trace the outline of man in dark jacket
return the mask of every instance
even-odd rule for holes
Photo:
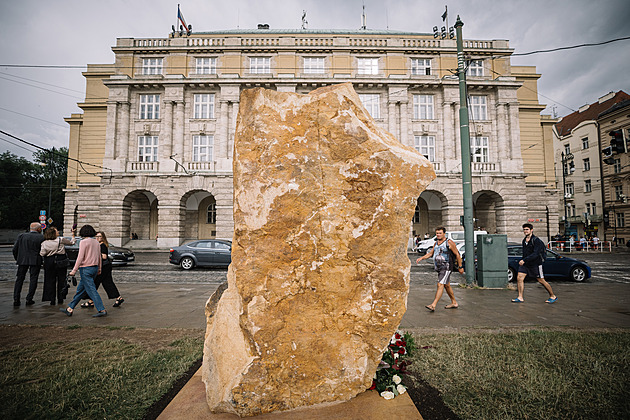
[[[556,302],[557,298],[553,292],[551,286],[544,280],[543,265],[543,256],[546,252],[546,248],[542,240],[533,235],[533,225],[529,223],[524,223],[523,228],[524,238],[522,242],[522,260],[519,261],[519,266],[517,280],[518,297],[511,301],[515,303],[523,303],[524,281],[527,276],[535,277],[540,284],[543,285],[549,294],[549,298],[545,302],[551,304]]]
[[[30,279],[29,290],[26,299],[26,304],[30,305],[35,303],[33,299],[37,286],[39,274],[42,262],[40,254],[41,244],[44,240],[41,230],[41,225],[36,222],[30,224],[30,232],[20,234],[17,239],[13,247],[13,254],[18,266],[16,280],[14,290],[14,307],[20,306],[21,302],[20,298],[22,287],[27,271],[29,271]]]

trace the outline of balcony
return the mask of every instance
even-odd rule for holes
[[[216,169],[216,162],[188,162],[187,165],[187,170],[193,172],[214,172]]]
[[[603,220],[603,215],[595,214],[591,215],[589,215],[588,218],[592,223],[601,223]]]
[[[158,172],[158,162],[151,161],[145,162],[147,161],[138,161],[134,162],[128,162],[128,172]]]
[[[497,172],[496,164],[495,163],[487,162],[472,162],[471,164],[471,168],[473,172]]]
[[[572,223],[582,223],[584,222],[584,218],[581,216],[569,216],[568,219],[569,222]]]

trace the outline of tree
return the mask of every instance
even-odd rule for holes
[[[26,229],[31,222],[38,220],[40,210],[47,210],[47,217],[53,217],[53,225],[61,228],[63,224],[64,194],[63,189],[66,185],[67,171],[67,148],[54,149],[47,151],[36,151],[33,155],[34,162],[7,152],[0,154],[0,228],[19,229]],[[49,196],[51,206],[49,210]]]

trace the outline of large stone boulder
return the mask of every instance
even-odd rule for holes
[[[307,95],[279,92],[258,88],[242,92],[234,147],[234,236],[227,285],[219,288],[206,305],[207,325],[202,372],[209,406],[213,412],[231,412],[244,416],[348,400],[369,387],[383,351],[406,311],[410,268],[407,247],[410,225],[418,196],[436,176],[429,161],[377,126],[364,108],[350,83],[317,89]]]

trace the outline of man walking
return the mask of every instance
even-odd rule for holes
[[[519,262],[519,266],[517,280],[518,297],[512,300],[513,303],[523,303],[524,283],[526,276],[535,277],[540,284],[543,285],[549,294],[549,298],[545,302],[551,304],[556,302],[557,298],[553,292],[551,286],[544,280],[543,265],[543,255],[546,251],[544,243],[537,237],[533,233],[533,225],[529,223],[525,223],[522,227],[523,228],[524,238],[522,242],[522,258]]]
[[[455,299],[452,287],[450,285],[450,275],[456,266],[459,273],[463,273],[462,260],[455,243],[451,240],[446,238],[446,231],[444,227],[439,227],[435,229],[436,237],[436,241],[432,249],[426,254],[416,260],[416,264],[423,260],[434,257],[434,268],[438,273],[438,280],[437,289],[434,301],[429,305],[424,306],[430,311],[434,311],[445,290],[451,300],[451,304],[445,306],[446,309],[454,309],[458,308],[458,304]]]
[[[14,288],[14,307],[20,306],[21,302],[20,298],[22,287],[27,271],[29,271],[30,279],[29,290],[26,299],[26,305],[31,305],[35,303],[33,299],[37,286],[39,274],[42,262],[40,254],[41,244],[44,240],[41,230],[41,226],[38,222],[30,223],[30,231],[19,235],[13,247],[13,254],[18,266],[16,280]]]

